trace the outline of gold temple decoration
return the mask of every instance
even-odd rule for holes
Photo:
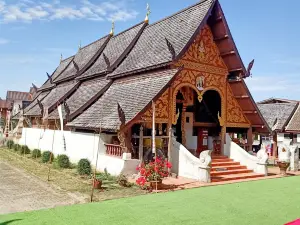
[[[113,19],[112,21],[112,25],[110,33],[111,37],[112,36],[114,35],[115,23]]]
[[[149,4],[147,2],[147,8],[146,6],[147,11],[146,16],[144,21],[147,23],[149,22],[149,17],[150,13],[151,13]]]
[[[173,121],[173,125],[176,125],[180,115],[180,113],[179,109],[178,109],[175,119],[175,121]]]
[[[201,93],[198,93],[198,99],[199,103],[201,103],[203,99],[203,92],[199,92]]]
[[[225,123],[224,119],[220,116],[220,112],[218,112],[218,119],[221,127],[223,127]]]

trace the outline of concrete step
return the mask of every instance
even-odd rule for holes
[[[211,181],[214,182],[220,182],[234,180],[249,179],[263,177],[265,176],[263,174],[251,173],[242,173],[240,174],[235,174],[225,175],[213,177],[211,177]]]
[[[240,163],[238,162],[230,161],[227,161],[223,162],[212,162],[211,165],[213,167],[223,166],[227,166],[240,165]]]
[[[245,169],[235,169],[235,170],[219,171],[213,171],[209,174],[211,174],[211,177],[216,177],[224,175],[238,174],[242,174],[249,173],[253,172],[253,170]]]
[[[214,159],[228,159],[228,157],[223,155],[212,155],[211,158]]]
[[[231,165],[227,166],[216,166],[212,167],[211,171],[222,171],[226,170],[224,171],[229,170],[243,169],[247,169],[247,167],[242,165]]]
[[[219,159],[212,159],[212,162],[229,162],[234,160],[227,158],[221,158]]]

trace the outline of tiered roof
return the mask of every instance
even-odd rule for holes
[[[179,69],[170,69],[154,72],[150,72],[136,76],[132,76],[116,80],[97,102],[90,107],[77,118],[68,124],[70,126],[84,128],[97,128],[101,127],[108,130],[117,130],[120,123],[118,115],[117,104],[119,103],[124,111],[127,123],[131,120],[148,105],[155,96],[157,96],[176,74]]]
[[[42,104],[49,107],[49,119],[57,119],[58,115],[56,107],[59,102],[66,101],[69,107],[71,120],[67,125],[88,129],[101,128],[109,130],[117,130],[119,123],[117,109],[117,101],[125,112],[126,122],[130,121],[142,110],[160,93],[177,73],[179,69],[170,69],[174,61],[180,58],[194,40],[202,27],[211,19],[210,23],[224,15],[217,0],[204,0],[175,14],[150,25],[146,22],[142,22],[115,36],[108,35],[80,49],[76,55],[62,61],[59,66],[52,75],[53,84],[48,80],[39,90],[46,96],[41,100]],[[235,54],[229,56],[224,60],[228,68],[244,73],[245,69],[237,52],[224,17],[225,29],[211,27],[214,35],[221,36],[223,31],[230,36],[228,42]],[[39,107],[35,100],[28,108],[25,115],[32,116],[41,116]],[[255,103],[249,97],[245,105],[256,109]],[[253,120],[263,124],[262,118],[258,114]],[[243,81],[242,88],[249,92]],[[217,12],[213,19],[213,10]],[[232,89],[241,90],[240,86]],[[242,70],[236,70],[237,65]],[[52,90],[46,94],[45,90]]]

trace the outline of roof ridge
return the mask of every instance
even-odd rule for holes
[[[113,36],[112,36],[111,40],[112,39],[130,30],[146,22],[143,21],[139,23],[134,25],[135,26],[130,26],[132,27],[125,29],[127,30],[124,30],[121,32]]]
[[[108,35],[102,37],[94,41],[89,44],[85,45],[85,46],[80,48],[80,50],[81,50],[88,47],[89,46],[95,43],[96,43],[96,42],[108,37],[109,35],[110,37],[109,33]],[[78,54],[73,55],[75,56]]]
[[[153,23],[148,25],[148,27],[152,26],[163,21],[172,17],[185,11],[198,5],[205,3],[207,1],[212,1],[212,3],[218,0],[203,0],[201,1],[196,3],[181,10],[172,14],[169,16],[163,18]]]

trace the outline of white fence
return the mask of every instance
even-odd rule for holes
[[[95,167],[97,152],[99,147],[99,152],[97,169],[101,171],[105,169],[113,175],[119,175],[123,170],[128,171],[127,165],[133,168],[136,164],[137,166],[139,162],[135,160],[124,160],[120,158],[105,155],[106,148],[104,144],[106,143],[110,143],[112,136],[113,135],[101,134],[99,139],[99,134],[83,133],[79,132],[65,131],[63,132],[65,139],[65,143],[66,151],[64,148],[64,144],[61,130],[54,130],[31,128],[23,128],[22,135],[21,139],[19,140],[19,144],[23,145],[27,145],[31,150],[36,148],[42,151],[52,151],[54,155],[65,154],[69,156],[71,162],[76,163],[83,158],[88,158]]]

